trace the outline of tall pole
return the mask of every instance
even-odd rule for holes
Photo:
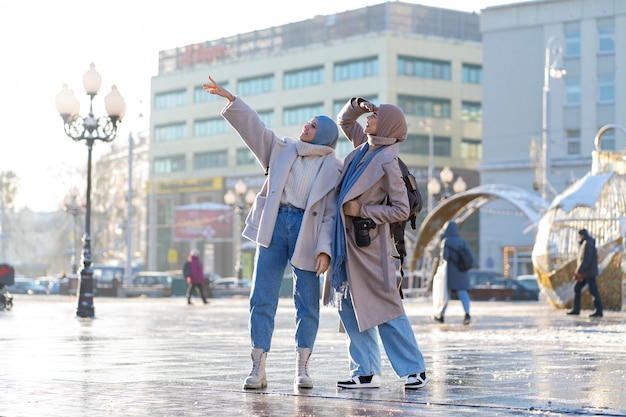
[[[429,155],[428,178],[428,183],[432,183],[431,182],[434,177],[434,139],[433,135],[432,126],[427,122],[421,120],[420,126],[424,128],[428,133],[429,143]],[[428,208],[428,213],[432,212],[433,206],[433,196],[428,192],[428,200],[427,204]]]
[[[124,279],[123,285],[129,284],[132,276],[132,246],[133,224],[133,210],[132,201],[133,197],[132,180],[133,167],[132,169],[134,147],[134,143],[132,133],[129,133],[128,144],[129,149],[128,152],[128,183],[127,206],[127,210],[126,243],[126,261]]]
[[[542,103],[542,144],[541,155],[542,163],[541,194],[541,198],[546,201],[547,198],[547,173],[549,168],[548,153],[548,111],[549,81],[550,77],[549,73],[550,57],[550,48],[547,44],[545,51],[544,82],[543,86]]]
[[[562,66],[561,62],[562,54],[562,48],[558,39],[554,37],[550,37],[546,43],[545,54],[543,91],[542,98],[542,144],[541,155],[542,162],[541,195],[542,199],[547,200],[547,191],[549,183],[548,174],[550,167],[549,140],[548,135],[550,116],[550,78],[559,79],[566,75],[566,71]]]
[[[79,301],[77,309],[77,316],[84,318],[96,316],[93,301],[94,294],[93,289],[93,275],[92,262],[91,239],[90,227],[91,221],[91,194],[92,172],[92,157],[93,139],[87,139],[86,143],[88,151],[87,172],[86,202],[85,225],[85,233],[83,239],[83,251],[81,260],[82,266],[80,271],[79,294]]]
[[[105,106],[108,116],[95,118],[93,111],[93,100],[99,90],[102,79],[95,69],[93,62],[83,77],[83,84],[90,99],[88,116],[82,117],[78,115],[80,104],[68,86],[64,85],[62,90],[56,97],[56,107],[64,122],[65,134],[75,141],[84,140],[88,149],[86,198],[85,213],[85,233],[83,239],[82,265],[80,270],[79,293],[78,307],[76,313],[79,318],[91,318],[95,316],[95,309],[93,304],[94,294],[90,224],[91,225],[92,153],[95,140],[110,142],[116,137],[117,127],[125,113],[126,106],[122,97],[113,85],[111,92],[104,98]]]

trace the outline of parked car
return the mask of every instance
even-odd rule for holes
[[[468,270],[471,288],[470,295],[471,300],[480,301],[493,300],[493,301],[516,300],[533,300],[535,301],[539,299],[539,289],[534,289],[514,279],[507,278],[495,271],[487,270]]]
[[[35,283],[42,286],[46,289],[46,294],[59,294],[58,277],[53,275],[48,276],[41,276],[34,280]]]
[[[523,275],[519,275],[516,279],[519,284],[523,286],[529,290],[537,292],[539,298],[541,295],[541,289],[538,282],[536,275],[532,274],[525,274]]]
[[[47,289],[41,285],[36,283],[33,279],[31,279],[20,277],[16,277],[13,284],[5,287],[9,292],[13,294],[26,294],[30,295],[41,294],[47,294]]]
[[[212,281],[211,286],[213,297],[217,297],[244,296],[248,297],[251,290],[251,280],[247,279],[240,279],[236,277],[227,277],[225,278],[217,278]]]
[[[170,297],[172,293],[172,288],[173,276],[167,272],[151,271],[143,271],[135,274],[132,281],[132,284],[123,286],[120,290],[120,295],[123,295],[127,297],[139,296],[160,297]]]

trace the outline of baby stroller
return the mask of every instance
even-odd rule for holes
[[[0,264],[0,311],[5,310],[11,310],[13,303],[13,295],[4,287],[14,284],[14,277],[15,273],[14,269],[11,265],[5,264]]]

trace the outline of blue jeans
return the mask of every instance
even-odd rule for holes
[[[390,321],[361,332],[359,330],[350,295],[342,300],[342,307],[339,314],[347,334],[350,376],[366,376],[381,373],[381,356],[378,341],[377,330],[388,358],[395,373],[400,377],[405,377],[412,374],[418,374],[426,371],[424,359],[416,341],[411,325],[406,314]]]
[[[254,277],[250,300],[250,308],[249,327],[252,347],[262,349],[266,352],[270,351],[272,337],[274,329],[274,321],[284,272],[292,256],[301,225],[304,210],[293,207],[281,205],[279,211],[271,242],[267,248],[258,245],[255,260]],[[319,325],[320,295],[320,283],[315,271],[307,271],[292,267],[294,283],[293,297],[296,311],[295,321],[296,325],[295,340],[298,348],[309,348],[312,352]]]
[[[464,312],[467,314],[471,313],[470,312],[470,298],[467,290],[457,290],[457,295],[463,306]],[[446,302],[440,314],[442,316],[444,316],[449,301],[447,302]],[[450,297],[450,291],[448,291],[448,301]]]

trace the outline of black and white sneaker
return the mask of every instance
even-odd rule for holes
[[[422,372],[419,374],[412,374],[408,376],[405,385],[405,389],[419,389],[425,386],[429,381],[428,376],[427,378],[426,372]]]
[[[360,376],[357,375],[348,380],[342,381],[337,381],[337,387],[344,388],[352,389],[369,388],[380,388],[380,379],[378,375]]]

